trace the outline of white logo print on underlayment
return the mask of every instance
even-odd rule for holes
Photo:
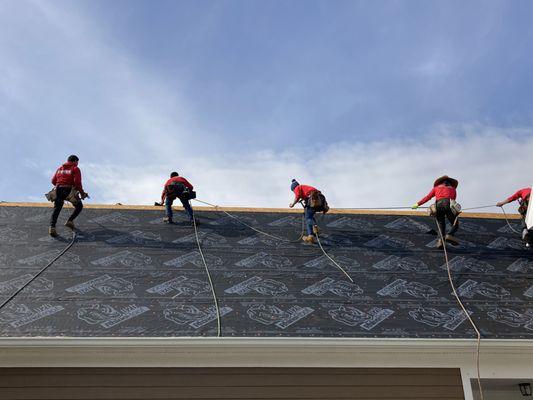
[[[377,292],[378,295],[383,296],[387,296],[395,298],[399,296],[403,293],[408,294],[416,298],[421,298],[428,299],[438,294],[437,290],[436,290],[430,286],[417,282],[409,282],[403,279],[398,279]]]
[[[305,294],[312,294],[318,296],[322,296],[328,292],[340,297],[348,298],[352,298],[360,296],[364,291],[357,285],[353,283],[345,281],[337,281],[331,278],[325,278],[320,281],[300,291]]]
[[[164,262],[163,265],[168,266],[177,267],[181,267],[188,264],[191,264],[198,267],[202,267],[204,266],[202,258],[198,251],[194,251],[178,257],[168,261]],[[204,254],[207,264],[211,267],[218,267],[223,266],[224,262],[222,258],[209,254]]]
[[[176,292],[175,297],[182,295],[197,295],[201,293],[205,293],[210,291],[210,285],[206,282],[195,278],[191,279],[184,276],[181,276],[165,282],[164,282],[146,290],[148,293],[164,295],[168,294],[174,291]]]
[[[433,327],[443,327],[443,328],[454,332],[467,318],[465,314],[461,309],[455,308],[450,308],[446,314],[434,308],[426,307],[420,307],[416,309],[409,311],[409,315],[416,321]],[[472,312],[468,311],[469,315],[472,315]]]
[[[101,258],[91,261],[91,265],[102,266],[109,266],[118,264],[129,267],[134,267],[139,268],[147,266],[153,263],[150,257],[146,256],[139,252],[134,252],[126,250],[112,255]]]
[[[272,305],[256,304],[258,305],[253,305],[246,311],[249,318],[265,325],[271,325],[273,324],[279,328],[285,329],[314,312],[314,309],[309,307],[292,306],[286,311],[276,306]]]
[[[424,233],[430,231],[430,227],[424,223],[406,217],[402,217],[391,222],[384,226],[389,229],[402,231],[409,230],[415,230],[419,232]]]
[[[384,271],[404,271],[425,272],[429,272],[429,268],[423,261],[413,258],[405,257],[401,257],[392,255],[372,265],[372,268]]]
[[[528,330],[533,331],[533,310],[529,309],[524,313],[519,312],[508,308],[497,308],[493,310],[488,312],[487,311],[487,315],[495,321],[515,328],[522,327]]]
[[[286,267],[291,266],[292,262],[286,257],[275,255],[271,255],[265,252],[260,252],[256,254],[239,261],[235,265],[240,267],[251,268],[260,267],[264,267],[276,269],[280,269]]]
[[[65,309],[61,306],[55,306],[48,304],[43,304],[35,308],[31,308],[25,304],[17,304],[15,305],[11,305],[5,308],[0,314],[0,323],[5,323],[15,328],[23,326],[55,314]]]
[[[132,215],[118,212],[115,212],[101,216],[99,216],[89,220],[89,222],[103,224],[110,223],[118,225],[134,224],[139,222],[139,218]]]
[[[337,267],[328,257],[324,256],[320,256],[303,264],[304,267],[309,268],[322,269],[332,267]],[[348,270],[357,268],[360,266],[359,262],[353,259],[347,257],[341,256],[337,256],[329,255],[332,259],[344,268]]]
[[[328,313],[332,319],[348,326],[358,326],[368,331],[379,325],[389,317],[394,314],[394,311],[384,308],[374,307],[365,312],[355,307],[349,306],[341,306],[337,308],[329,310]]]
[[[0,294],[14,292],[18,290],[28,283],[34,276],[30,274],[26,274],[6,281],[0,282]],[[31,286],[27,287],[24,291],[26,293],[37,293],[52,290],[55,283],[43,277],[39,277],[34,280]]]
[[[105,304],[96,304],[78,309],[77,313],[77,317],[82,320],[91,325],[95,325],[97,324],[106,329],[110,328],[130,319],[131,319],[149,311],[149,307],[142,306],[130,305],[116,309],[113,306]]]
[[[463,297],[471,299],[478,295],[489,298],[494,299],[502,299],[510,297],[510,292],[506,289],[498,285],[485,282],[477,282],[473,280],[469,279],[457,288],[457,293],[459,297]]]
[[[72,293],[85,294],[95,290],[107,295],[118,296],[132,291],[134,287],[132,283],[121,278],[113,277],[107,274],[101,276],[65,289],[67,292]]]
[[[131,232],[119,235],[112,238],[106,240],[106,243],[111,244],[126,244],[149,245],[159,245],[161,242],[161,235],[149,232],[145,232],[138,230],[136,230]]]
[[[197,329],[217,319],[217,310],[215,306],[209,306],[203,311],[192,305],[180,305],[175,307],[166,309],[163,312],[165,319],[169,320],[179,325],[188,325],[193,328]],[[226,306],[219,307],[220,317],[229,314],[233,309]]]
[[[19,242],[23,242],[27,240],[29,236],[28,232],[8,227],[0,228],[0,242],[9,244],[13,244]]]
[[[209,232],[204,230],[198,232],[198,238],[203,246],[221,246],[225,247],[229,245],[227,245],[227,239],[220,235],[215,233]],[[193,233],[189,235],[172,241],[172,243],[189,243],[196,244],[197,242],[196,234]]]
[[[248,279],[229,288],[224,290],[225,293],[232,294],[244,295],[253,291],[263,295],[270,296],[278,295],[284,293],[288,292],[288,288],[284,283],[270,279],[265,279],[255,276]]]
[[[17,263],[32,266],[45,264],[49,263],[57,257],[61,252],[61,250],[50,250],[50,251],[22,259],[18,260]],[[60,258],[56,260],[54,265],[80,264],[80,257],[70,252],[66,252],[68,253],[63,254]]]

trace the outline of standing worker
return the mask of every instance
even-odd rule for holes
[[[319,190],[311,186],[305,185],[301,185],[294,179],[292,179],[291,186],[291,191],[293,191],[295,195],[294,200],[288,205],[291,209],[295,204],[301,201],[304,201],[304,210],[307,232],[307,236],[302,237],[303,240],[308,243],[315,243],[315,236],[318,231],[318,227],[314,216],[316,212],[328,213],[329,207],[325,198]]]
[[[522,238],[526,245],[526,247],[530,247],[533,239],[532,235],[528,230],[525,221],[529,204],[530,197],[531,193],[531,188],[524,188],[519,190],[507,199],[496,204],[498,207],[502,207],[504,205],[517,200],[519,202],[519,206],[518,211],[522,217],[521,222],[522,234]]]
[[[75,229],[74,220],[81,212],[83,208],[82,199],[88,198],[88,194],[83,190],[81,170],[78,167],[79,158],[75,155],[71,155],[64,164],[59,167],[52,178],[52,182],[54,188],[47,197],[54,202],[54,209],[51,217],[49,231],[50,236],[57,237],[56,224],[60,213],[63,207],[65,200],[70,202],[74,206],[74,210],[64,225],[73,230]]]
[[[437,244],[437,248],[442,249],[444,245],[442,238],[453,245],[460,244],[454,236],[459,227],[458,216],[460,212],[460,206],[455,202],[457,196],[456,189],[458,185],[457,180],[444,175],[436,180],[432,189],[425,197],[415,204],[412,208],[416,209],[434,197],[436,198],[436,203],[430,209],[431,215],[434,215],[437,221],[440,232]],[[446,234],[446,217],[452,225],[448,234]]]
[[[192,186],[186,178],[180,177],[177,172],[172,172],[169,179],[165,183],[161,198],[161,204],[164,204],[166,208],[166,216],[163,221],[172,224],[173,222],[173,214],[172,205],[175,199],[178,198],[182,204],[189,217],[190,222],[193,223],[194,219],[192,207],[190,205],[189,200],[196,197]]]

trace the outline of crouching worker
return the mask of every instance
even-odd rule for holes
[[[294,201],[288,205],[291,208],[300,201],[304,201],[304,212],[307,231],[307,235],[302,238],[305,242],[311,243],[315,243],[315,234],[318,233],[318,227],[314,216],[316,212],[320,212],[327,213],[329,209],[325,196],[317,189],[311,186],[305,185],[301,185],[293,178],[291,185],[291,191],[293,191],[295,195]]]
[[[59,167],[52,178],[52,182],[54,189],[46,196],[49,200],[54,202],[54,209],[51,217],[49,231],[50,236],[57,237],[56,224],[60,213],[64,205],[64,201],[68,201],[74,206],[74,210],[64,225],[71,229],[75,229],[74,220],[81,212],[83,208],[82,199],[88,198],[88,194],[83,190],[82,183],[82,177],[80,169],[78,167],[79,158],[75,155],[70,155],[66,163]]]
[[[434,197],[436,198],[436,203],[430,207],[430,215],[436,218],[440,232],[437,244],[437,248],[441,249],[445,246],[442,240],[442,236],[448,242],[454,245],[460,244],[454,236],[459,227],[458,216],[461,210],[460,205],[456,202],[458,181],[445,175],[439,178],[434,182],[434,186],[428,194],[411,208],[416,209]],[[452,225],[450,231],[446,235],[446,217]]]
[[[187,212],[190,222],[193,223],[193,211],[188,200],[195,198],[195,193],[192,186],[186,178],[180,177],[177,172],[172,172],[169,179],[165,183],[161,199],[161,204],[164,204],[166,208],[166,217],[164,218],[164,222],[173,223],[173,212],[172,207],[173,203],[176,198],[180,200],[185,211]]]
[[[533,233],[527,229],[526,222],[526,218],[531,192],[531,188],[524,188],[519,190],[507,199],[496,204],[499,207],[503,207],[503,205],[510,203],[514,201],[518,201],[519,205],[518,211],[522,218],[521,222],[522,234],[522,239],[525,243],[527,248],[533,245]]]

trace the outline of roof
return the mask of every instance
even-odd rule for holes
[[[460,338],[472,338],[474,332],[452,295],[442,252],[435,248],[436,236],[432,220],[420,213],[370,214],[341,211],[318,217],[324,249],[352,276],[353,284],[327,259],[316,245],[276,240],[256,232],[220,212],[197,208],[201,243],[212,278],[221,316],[222,337]],[[193,228],[184,219],[173,225],[161,224],[162,209],[114,206],[86,208],[78,220],[80,232],[74,245],[0,312],[0,335],[6,337],[184,337],[217,336],[216,311],[206,272],[199,254]],[[461,218],[461,246],[450,250],[450,265],[459,294],[480,330],[483,338],[500,339],[533,339],[533,253],[526,251],[504,220],[493,215],[466,215]],[[70,236],[52,239],[47,236],[46,225],[51,209],[38,205],[0,206],[0,301],[17,290],[67,246]],[[297,240],[301,227],[301,216],[276,210],[239,210],[232,213],[251,226],[271,234]]]

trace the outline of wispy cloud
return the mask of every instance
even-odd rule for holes
[[[533,152],[533,130],[521,130],[510,132],[479,126],[440,126],[421,140],[405,141],[394,140],[368,144],[335,143],[325,148],[292,149],[282,153],[264,151],[245,156],[225,157],[185,157],[180,160],[183,167],[179,172],[190,179],[197,189],[199,198],[220,205],[261,206],[285,207],[292,197],[289,188],[291,178],[296,178],[302,183],[313,184],[325,193],[333,207],[375,207],[408,206],[418,200],[430,190],[434,179],[444,173],[459,178],[459,201],[466,207],[494,204],[519,188],[533,184],[533,179],[526,165]],[[177,167],[171,162],[145,167],[125,167],[117,165],[103,165],[85,164],[84,169],[87,179],[87,190],[94,192],[94,202],[133,204],[150,204],[158,199],[167,174]]]

